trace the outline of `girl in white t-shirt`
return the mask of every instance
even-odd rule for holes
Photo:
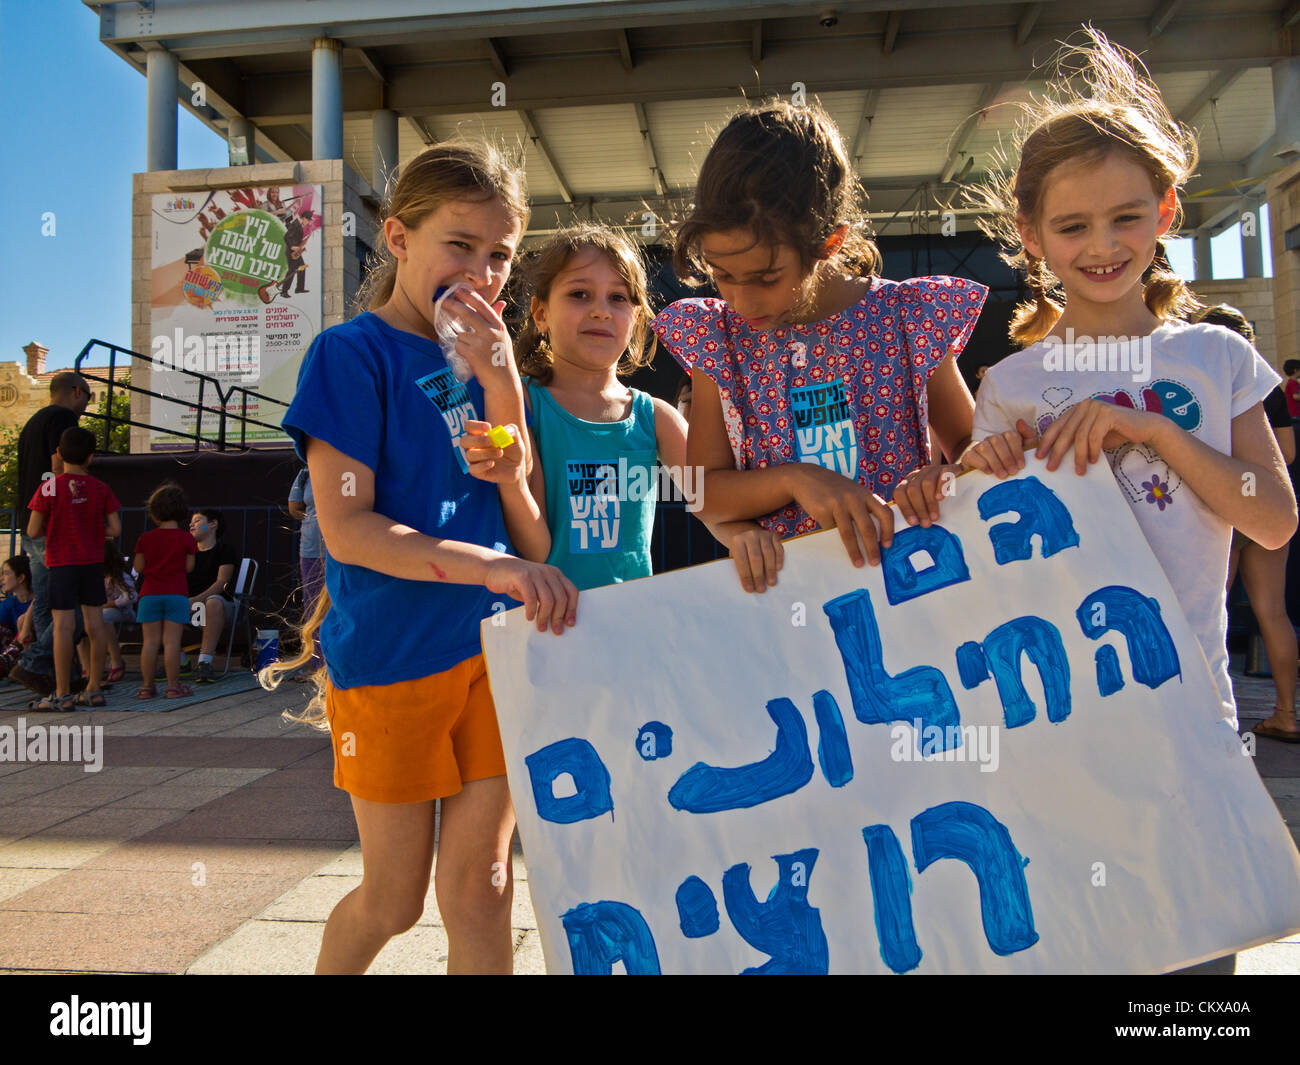
[[[1160,242],[1178,215],[1177,192],[1196,166],[1196,136],[1172,118],[1139,60],[1090,29],[1087,45],[1073,51],[1077,73],[1056,81],[1016,135],[1017,168],[980,190],[994,219],[993,234],[1015,250],[1008,260],[1026,269],[1034,299],[1018,309],[1011,336],[1027,347],[991,368],[978,391],[972,443],[961,464],[1006,478],[1024,467],[1023,446],[1033,444],[1051,471],[1071,457],[1080,476],[1104,454],[1201,644],[1227,717],[1236,721],[1226,650],[1225,587],[1232,527],[1269,549],[1286,544],[1297,525],[1295,497],[1260,403],[1280,379],[1246,340],[1223,328],[1179,321],[1198,306],[1184,283],[1169,270]],[[930,470],[907,485],[925,525],[937,518],[938,478]]]

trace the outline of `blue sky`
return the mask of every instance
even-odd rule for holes
[[[124,346],[130,345],[131,175],[145,168],[145,78],[98,41],[98,17],[78,0],[0,0],[0,98],[8,102],[0,131],[6,163],[0,170],[0,201],[6,205],[6,225],[0,228],[0,289],[5,303],[0,319],[0,361],[23,361],[22,347],[34,339],[50,348],[48,367],[70,366],[88,339],[95,337]],[[226,142],[183,109],[178,109],[178,168],[226,166]],[[1241,277],[1240,244],[1236,226],[1213,240],[1216,277]],[[1170,253],[1174,265],[1185,277],[1192,277],[1191,241],[1175,241]],[[46,213],[53,213],[54,235],[43,235]],[[1266,273],[1272,272],[1265,241]]]
[[[0,229],[0,287],[5,305],[0,320],[0,362],[24,362],[22,347],[34,339],[49,348],[48,367],[70,366],[88,339],[95,337],[127,347],[131,341],[131,175],[145,169],[145,78],[98,41],[98,17],[78,0],[0,0],[0,98],[6,101],[0,134],[6,164],[0,168],[0,201],[6,205],[6,225]],[[180,108],[178,130],[179,168],[226,166],[226,142]],[[54,214],[54,236],[42,236],[44,213]]]

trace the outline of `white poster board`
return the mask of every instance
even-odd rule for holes
[[[215,378],[223,391],[236,387],[288,402],[293,398],[301,357],[322,327],[322,185],[285,185],[160,194],[152,198],[152,274],[150,322],[150,388],[181,403],[153,399],[148,411],[151,451],[194,447],[195,412],[182,404],[199,400],[199,379],[177,370],[182,368]],[[284,446],[288,438],[277,427],[286,408],[234,391],[225,409],[272,426],[245,425],[245,443]],[[208,411],[202,421],[204,440],[216,440],[219,417]],[[218,410],[222,404],[210,385],[204,385],[203,406]],[[238,442],[239,422],[231,422],[226,431]]]
[[[1235,729],[1225,720],[1202,652],[1106,465],[1051,473],[1032,458],[1020,477],[1003,483],[977,473],[958,478],[938,532],[907,531],[881,567],[853,568],[835,531],[788,542],[777,587],[747,596],[729,560],[582,594],[577,626],[561,637],[538,633],[518,609],[483,623],[483,638],[548,972],[1158,973],[1280,938],[1300,928],[1300,858]]]

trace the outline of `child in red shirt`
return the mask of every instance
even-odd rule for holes
[[[102,616],[104,602],[103,561],[105,539],[116,539],[121,533],[120,505],[107,485],[87,473],[96,440],[91,432],[76,425],[63,431],[57,451],[65,472],[45,479],[29,503],[28,536],[34,540],[46,535],[45,558],[49,572],[48,593],[53,622],[56,695],[39,701],[32,709],[43,711],[71,711],[76,705],[105,706],[99,670],[90,670],[86,690],[74,700],[70,692],[75,622],[74,612],[80,604],[90,644],[92,662],[102,661],[106,642]]]
[[[190,532],[179,525],[188,518],[188,510],[181,488],[170,481],[158,487],[147,502],[149,516],[158,527],[145,532],[137,542],[133,566],[142,576],[136,617],[143,630],[141,657],[142,682],[137,699],[151,699],[157,695],[154,679],[158,649],[161,641],[168,685],[164,698],[180,698],[194,694],[190,687],[179,682],[182,630],[190,619],[186,574],[194,569],[198,546]]]

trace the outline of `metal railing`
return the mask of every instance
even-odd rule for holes
[[[154,366],[154,360],[147,356],[98,339],[92,339],[86,343],[74,362],[74,370],[86,380],[106,384],[107,388],[100,414],[88,411],[82,416],[106,421],[105,441],[110,443],[113,426],[128,425],[152,430],[192,440],[196,449],[207,447],[222,451],[235,448],[246,449],[249,424],[282,433],[281,426],[249,417],[247,413],[248,400],[252,398],[260,402],[275,404],[287,410],[289,403],[234,384],[225,389],[215,377],[181,367],[168,368],[198,381],[198,393],[193,403],[128,382],[114,381],[118,353]],[[152,397],[195,413],[194,431],[190,433],[172,427],[113,415],[112,402],[115,389]],[[107,377],[81,369],[90,352],[97,347],[107,349],[109,366]],[[204,414],[212,415],[216,422],[215,436],[203,434]],[[237,423],[239,444],[233,444],[227,422]],[[238,413],[230,409],[237,395],[239,407]],[[214,399],[220,406],[210,406],[204,401]]]

